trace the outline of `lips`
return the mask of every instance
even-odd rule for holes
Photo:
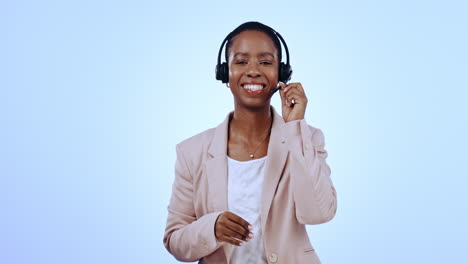
[[[245,89],[248,89],[253,91],[257,91],[263,89],[264,87],[264,85],[258,84],[245,84],[241,86]]]
[[[243,89],[245,91],[250,95],[258,95],[263,93],[266,86],[265,84],[259,83],[244,83],[240,85]]]

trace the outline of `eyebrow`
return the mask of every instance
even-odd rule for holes
[[[268,52],[263,52],[259,54],[260,57],[267,56],[269,56],[274,58],[274,55],[272,53]],[[234,57],[241,56],[246,56],[250,54],[243,52],[238,52],[234,54]]]

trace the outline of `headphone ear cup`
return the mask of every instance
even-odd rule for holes
[[[282,62],[280,63],[279,76],[279,80],[284,83],[286,83],[291,79],[292,73],[292,69],[290,65]]]
[[[229,78],[228,75],[228,70],[227,63],[223,62],[222,64],[218,64],[216,67],[216,80],[219,80],[223,82],[221,83],[227,83]]]

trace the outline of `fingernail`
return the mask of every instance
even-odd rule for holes
[[[243,244],[243,242],[241,242],[240,241],[239,246],[242,246]]]
[[[251,233],[249,233],[249,237],[252,238],[253,238],[254,235]]]
[[[253,226],[250,225],[248,226],[249,230],[253,230]]]
[[[246,240],[248,243],[251,239],[252,238],[246,238]]]

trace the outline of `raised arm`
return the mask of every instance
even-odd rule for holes
[[[325,144],[324,136],[321,130],[309,126],[304,119],[287,122],[283,126],[284,131],[288,145],[290,156],[292,188],[296,211],[296,217],[298,221],[303,224],[321,224],[329,221],[335,216],[337,208],[337,195],[330,176],[331,171],[326,161],[328,154],[324,148]]]

